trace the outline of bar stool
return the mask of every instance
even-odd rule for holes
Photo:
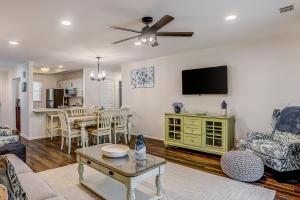
[[[49,134],[50,132],[50,137],[52,141],[53,131],[57,131],[57,132],[61,130],[60,124],[59,122],[59,118],[58,114],[53,114],[54,113],[50,114],[47,114],[47,130]],[[57,124],[57,126],[54,126],[55,119],[58,119]]]

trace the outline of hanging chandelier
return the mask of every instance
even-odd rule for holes
[[[100,68],[100,63],[99,61],[101,57],[96,57],[98,60],[98,64],[97,62],[98,68],[98,72],[96,78],[93,72],[90,74],[90,77],[91,81],[104,81],[106,79],[106,75],[104,71],[101,73]]]

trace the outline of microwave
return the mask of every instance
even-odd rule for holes
[[[77,96],[77,89],[75,88],[67,88],[69,89],[65,89],[65,96],[69,97],[68,96],[70,97]]]

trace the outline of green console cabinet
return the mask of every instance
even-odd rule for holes
[[[183,114],[165,113],[165,138],[164,142],[166,146],[176,146],[206,152],[221,155],[230,150],[234,148],[234,125],[235,121],[234,117],[228,116],[213,116],[207,115],[187,114]]]

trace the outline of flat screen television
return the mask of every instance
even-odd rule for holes
[[[194,94],[226,94],[228,93],[227,72],[227,66],[217,66],[219,67],[198,68],[200,69],[183,70],[182,73],[182,93],[183,95]]]

